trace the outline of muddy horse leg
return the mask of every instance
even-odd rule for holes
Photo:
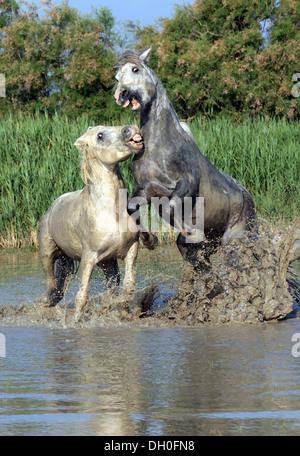
[[[108,287],[112,287],[117,286],[120,284],[120,276],[118,264],[116,257],[108,260],[97,263],[97,266],[101,268],[103,270],[107,284]]]
[[[248,238],[255,242],[258,238],[258,228],[253,200],[247,190],[238,183],[242,193],[243,197],[243,204],[241,212],[239,217],[233,224],[229,223],[223,235],[221,243],[223,247],[229,244],[233,241],[239,239]],[[227,258],[227,262],[228,266],[233,267],[238,267],[240,261],[239,252],[238,250],[229,252]]]
[[[53,240],[50,239],[46,241],[41,239],[40,243],[40,256],[43,269],[46,276],[46,282],[47,294],[42,298],[41,302],[45,305],[50,307],[54,306],[63,298],[65,289],[65,281],[67,276],[71,275],[74,271],[74,261],[65,254],[60,254],[57,246]]]
[[[47,293],[40,300],[43,305],[48,306],[52,306],[56,304],[52,301],[51,297],[56,290],[56,279],[54,273],[54,263],[55,259],[54,256],[57,251],[57,246],[53,240],[49,239],[45,236],[46,238],[40,237],[39,241],[40,249],[40,258],[43,270],[45,274],[46,278],[46,285]]]
[[[82,256],[80,263],[79,272],[79,290],[76,295],[75,300],[75,320],[77,320],[80,316],[82,308],[84,307],[88,299],[88,289],[90,277],[95,263],[91,260],[92,254],[91,252],[84,252]]]
[[[54,273],[56,280],[56,290],[51,295],[50,299],[53,305],[57,304],[63,297],[65,293],[67,284],[66,279],[71,277],[74,273],[74,260],[65,254],[64,254],[55,261],[54,269]]]
[[[199,280],[204,280],[204,285],[208,279],[209,282],[213,281],[214,286],[207,295],[208,298],[211,299],[224,291],[222,284],[220,280],[213,272],[210,261],[210,257],[216,249],[217,244],[212,242],[205,241],[198,243],[191,243],[187,242],[186,238],[180,234],[177,239],[177,245],[180,252],[183,258],[194,266],[195,272],[199,273]]]
[[[186,237],[179,233],[176,243],[179,250],[183,258],[194,266],[196,272],[209,272],[211,268],[210,263],[210,256],[213,252],[213,250],[209,243],[204,241],[197,243],[188,242]]]
[[[135,269],[136,261],[138,253],[139,246],[139,242],[137,240],[130,248],[125,258],[125,274],[123,282],[124,287],[133,287],[135,283]]]

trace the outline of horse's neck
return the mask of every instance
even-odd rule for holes
[[[114,167],[106,166],[101,164],[97,168],[97,170],[94,169],[93,176],[94,174],[93,182],[89,184],[90,188],[90,193],[95,199],[104,198],[118,198],[119,194],[119,189],[124,187],[123,181],[120,172],[118,164]]]
[[[181,128],[180,121],[173,107],[161,82],[158,83],[155,97],[151,103],[141,114],[141,118],[140,120],[143,137],[151,135],[151,142],[155,137],[159,143],[163,140],[162,136],[169,133],[170,130],[175,129],[180,131]],[[145,137],[145,142],[147,143]]]

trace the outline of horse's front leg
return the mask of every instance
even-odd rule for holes
[[[196,193],[194,185],[184,179],[180,178],[177,182],[174,190],[169,198],[169,205],[167,209],[170,217],[173,221],[174,225],[187,240],[188,243],[198,243],[204,241],[204,217],[203,208],[200,200],[199,202],[195,196]]]
[[[144,187],[140,186],[142,185],[137,184],[134,188],[132,194],[133,195],[129,198],[127,206],[127,210],[129,215],[132,215],[138,211],[140,206],[144,206],[144,205],[148,204]]]
[[[88,290],[89,282],[92,271],[95,264],[92,260],[92,254],[90,251],[89,254],[83,254],[81,260],[79,270],[79,290],[76,295],[75,300],[75,320],[77,321],[81,314],[81,312],[87,301],[88,297]]]
[[[135,269],[136,261],[138,253],[139,245],[139,241],[137,241],[133,243],[133,244],[129,249],[127,254],[125,258],[125,274],[123,282],[124,287],[131,288],[135,285]]]
[[[141,221],[141,217],[139,209],[143,206],[148,205],[148,200],[147,202],[146,194],[144,189],[141,185],[137,185],[134,189],[131,197],[128,202],[127,209],[128,213],[134,220],[139,229],[141,239],[146,248],[150,250],[154,250],[158,244],[158,240],[156,236],[145,228]]]

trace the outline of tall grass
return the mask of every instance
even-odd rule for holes
[[[218,169],[235,178],[247,188],[255,201],[257,212],[261,217],[276,223],[280,221],[287,224],[299,215],[300,199],[300,122],[296,123],[273,119],[263,118],[253,120],[249,118],[238,124],[227,118],[219,118],[215,120],[205,120],[197,119],[190,124],[193,135],[201,151]]]
[[[0,241],[2,245],[11,245],[21,246],[27,243],[35,243],[40,219],[53,200],[63,193],[82,186],[79,174],[79,160],[78,151],[73,145],[77,137],[86,129],[87,119],[82,118],[75,122],[69,122],[67,118],[62,118],[56,115],[52,118],[36,115],[35,117],[18,115],[15,119],[11,116],[1,120],[0,131],[0,157],[1,161],[0,182],[1,195],[0,206]]]
[[[55,199],[63,193],[84,187],[79,170],[80,159],[78,152],[74,145],[75,140],[85,132],[90,123],[87,117],[83,116],[74,121],[59,115],[52,117],[38,115],[32,116],[24,116],[20,114],[15,117],[9,116],[0,120],[0,247],[29,245],[37,243],[37,234],[41,217]],[[253,122],[249,119],[238,125],[225,117],[215,120],[204,120],[198,119],[191,122],[190,127],[200,149],[218,169],[234,177],[247,187],[254,198],[259,215],[275,222],[279,220],[290,222],[299,212],[299,183],[300,161],[299,147],[300,141],[299,123],[289,123],[282,120],[258,119]],[[134,184],[130,169],[131,159],[121,164],[122,174],[130,193]],[[129,119],[124,119],[123,124],[131,123]],[[114,122],[100,122],[108,125]]]

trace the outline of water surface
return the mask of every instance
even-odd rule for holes
[[[0,435],[46,435],[163,436],[239,435],[300,435],[300,357],[292,356],[292,335],[300,332],[300,320],[296,308],[296,317],[279,322],[245,325],[240,324],[188,327],[147,326],[146,324],[112,323],[93,328],[66,328],[0,325],[0,331],[6,337],[6,357],[0,358]],[[0,303],[12,304],[32,301],[43,292],[44,280],[36,252],[17,252],[13,254],[1,254]],[[137,273],[138,283],[142,286],[153,275],[164,273],[169,277],[161,289],[161,302],[175,292],[174,285],[183,272],[181,259],[174,248],[156,252],[140,253]],[[97,292],[102,286],[96,273],[90,288]],[[77,286],[75,282],[66,300],[72,300]]]

